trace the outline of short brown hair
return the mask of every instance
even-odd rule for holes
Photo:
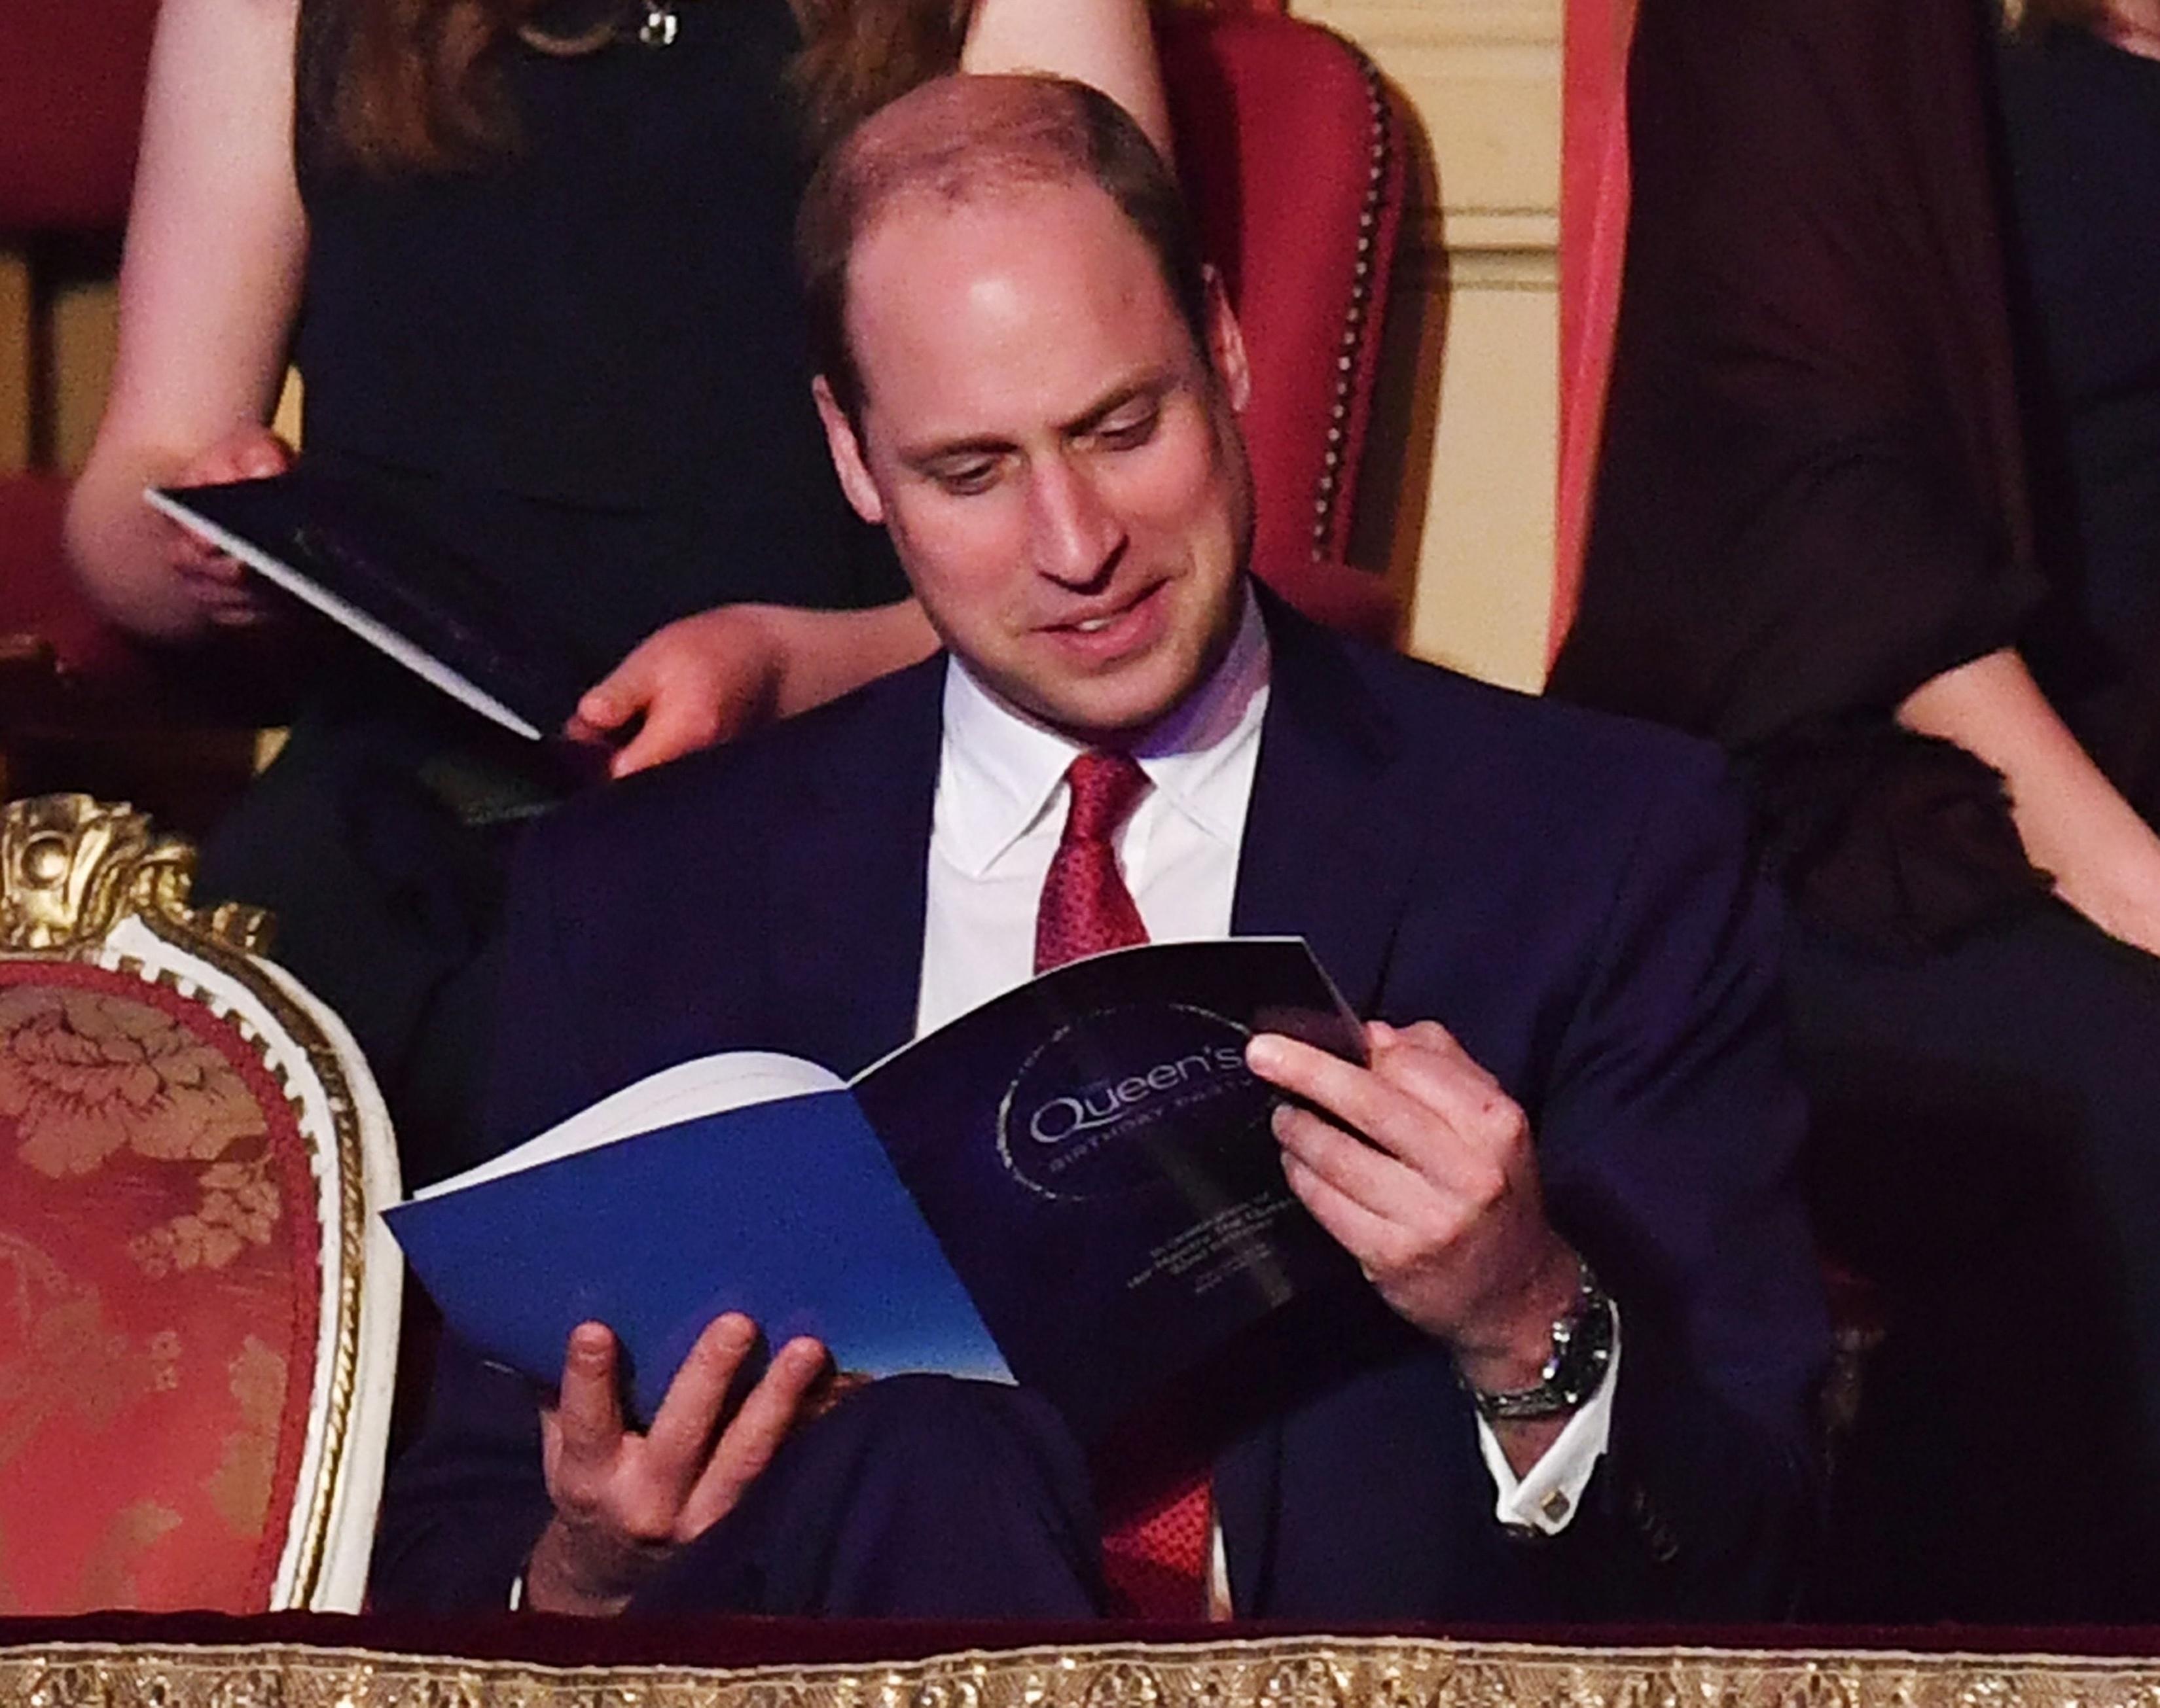
[[[1207,277],[1176,180],[1151,143],[1115,101],[1083,82],[1041,74],[989,76],[959,74],[924,85],[866,120],[825,155],[805,193],[796,226],[797,259],[804,288],[813,365],[849,419],[859,423],[864,388],[846,327],[849,268],[854,251],[883,214],[901,200],[920,197],[950,205],[1028,186],[1092,184],[1109,197],[1145,242],[1197,350],[1207,352]]]

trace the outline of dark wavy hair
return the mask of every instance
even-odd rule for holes
[[[332,162],[384,174],[467,170],[516,150],[518,121],[502,86],[501,56],[522,41],[540,50],[571,55],[603,49],[616,33],[608,27],[572,39],[545,34],[536,21],[545,0],[305,0],[296,70],[301,122]],[[956,67],[975,0],[791,0],[804,44],[790,71],[802,113],[804,148],[812,154],[900,92]]]

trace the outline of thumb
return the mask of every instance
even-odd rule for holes
[[[678,697],[672,701],[655,696],[646,702],[646,716],[636,737],[614,755],[610,765],[610,776],[618,780],[673,760],[710,745],[714,735],[710,714]]]
[[[642,647],[632,651],[613,671],[587,691],[579,702],[576,715],[586,724],[598,730],[615,730],[651,705],[656,689],[652,668]]]
[[[247,478],[264,478],[281,474],[291,464],[291,454],[280,439],[267,434],[249,443],[241,449],[236,459],[239,472]]]

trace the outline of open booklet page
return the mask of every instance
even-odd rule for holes
[[[608,1322],[629,1350],[634,1410],[649,1417],[680,1358],[711,1316],[732,1309],[758,1319],[773,1345],[797,1332],[823,1337],[843,1368],[875,1375],[916,1369],[1029,1383],[1092,1434],[1290,1300],[1357,1280],[1355,1269],[1289,1193],[1269,1121],[1275,1095],[1244,1067],[1244,1042],[1257,1031],[1283,1031],[1354,1057],[1361,1050],[1358,1025],[1300,939],[1245,939],[1142,946],[1070,963],[998,998],[880,1062],[848,1086],[817,1065],[770,1052],[737,1052],[681,1064],[613,1094],[525,1145],[390,1212],[391,1227],[452,1326],[485,1352],[544,1383],[555,1378],[569,1331],[588,1317]]]

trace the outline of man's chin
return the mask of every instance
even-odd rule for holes
[[[1132,672],[1127,678],[1100,677],[1065,683],[997,684],[1000,697],[1035,719],[1083,744],[1114,743],[1148,729],[1181,703],[1197,687],[1201,674],[1195,671],[1164,671],[1160,659],[1148,661],[1153,668]]]

